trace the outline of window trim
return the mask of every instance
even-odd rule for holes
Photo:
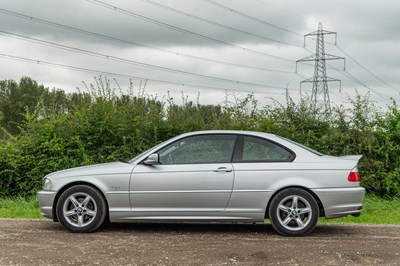
[[[235,136],[236,138],[234,145],[234,147],[230,161],[226,163],[282,163],[293,162],[296,158],[296,154],[292,150],[281,144],[268,138],[246,134],[228,133],[205,133],[207,134],[202,134],[187,136],[176,140],[166,145],[159,148],[151,153],[159,153],[159,151],[167,146],[172,145],[179,141],[181,141],[187,138],[198,136],[209,136],[220,135]],[[244,139],[245,136],[250,137],[261,139],[261,140],[268,141],[288,151],[292,156],[287,160],[265,160],[247,161],[243,161]],[[198,164],[221,164],[219,161],[214,163],[195,163]],[[162,165],[190,165],[189,164],[159,164]],[[148,158],[146,157],[137,164],[142,164]]]
[[[267,138],[251,135],[241,134],[237,134],[236,144],[233,152],[233,156],[231,162],[234,163],[283,163],[292,162],[296,159],[296,154],[290,149],[277,142]],[[252,160],[244,161],[243,159],[244,145],[244,137],[250,137],[258,139],[269,142],[280,147],[285,150],[289,152],[291,156],[286,160]]]

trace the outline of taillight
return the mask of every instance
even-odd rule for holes
[[[349,173],[348,177],[348,181],[351,182],[359,182],[361,181],[361,177],[359,173],[357,168],[355,168]]]

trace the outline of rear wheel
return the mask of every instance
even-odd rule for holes
[[[102,225],[107,215],[106,204],[104,198],[99,191],[92,187],[85,185],[77,185],[68,189],[61,194],[56,206],[57,217],[61,224],[67,229],[72,232],[82,232],[82,233],[95,231],[97,229]]]
[[[278,193],[272,200],[269,210],[269,217],[274,228],[279,234],[291,236],[300,236],[309,234],[313,230],[317,223],[319,215],[319,210],[317,202],[311,194],[304,190],[297,188],[289,188]]]

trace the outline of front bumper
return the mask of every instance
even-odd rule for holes
[[[37,198],[38,198],[41,215],[42,215],[48,218],[53,219],[53,203],[57,192],[53,191],[46,191],[42,190],[38,192],[37,193]]]
[[[323,206],[325,214],[325,218],[334,218],[341,217],[349,215],[358,216],[361,212],[363,199],[365,194],[365,189],[361,187],[351,187],[347,188],[339,188],[317,189],[311,189],[317,195],[321,202]]]

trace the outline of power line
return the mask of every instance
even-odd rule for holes
[[[158,51],[177,56],[187,57],[188,58],[201,61],[221,64],[244,68],[264,71],[281,73],[290,74],[294,74],[294,71],[287,71],[255,66],[246,65],[230,62],[207,58],[188,54],[156,47],[142,44],[128,40],[117,38],[102,34],[81,29],[57,23],[26,15],[8,10],[0,8],[0,12],[9,15],[23,19],[31,21],[66,30],[78,33],[85,35],[94,37],[125,44],[143,47],[149,49]]]
[[[399,89],[396,88],[375,74],[359,62],[342,48],[338,46],[335,41],[334,47],[335,46],[343,53],[360,67],[379,81],[399,93]],[[351,75],[351,79],[352,79],[361,85],[374,92],[385,99],[386,100],[385,96],[382,96],[381,94],[375,91],[368,86],[366,85],[346,71],[343,72],[350,74],[349,75]],[[291,15],[292,16],[296,16],[300,18],[304,21],[306,21],[305,17],[300,16],[296,14],[290,12],[284,9],[279,8],[266,3],[261,0],[257,0],[260,2],[264,4],[269,5],[275,8],[285,12]],[[205,1],[221,8],[226,9],[232,12],[237,13],[241,13],[234,10],[227,7],[214,2],[215,1],[209,0],[202,0]],[[302,34],[293,31],[292,33],[299,35],[301,35]],[[242,13],[240,15],[246,16],[247,17],[248,15]],[[336,70],[338,69],[333,68]],[[350,78],[349,76],[347,77]]]
[[[353,61],[360,67],[375,78],[379,81],[383,83],[383,84],[396,91],[396,92],[400,92],[398,91],[400,90],[394,87],[393,86],[382,79],[367,68],[365,67],[360,63],[353,57],[350,55],[340,47],[341,46],[336,45],[337,48],[348,57]]]
[[[370,87],[361,81],[353,75],[346,70],[344,70],[338,69],[330,65],[330,67],[339,73],[343,74],[342,75],[355,82],[367,89],[373,92],[378,96],[386,101],[389,101],[390,96],[380,93]]]
[[[292,46],[303,47],[299,44],[293,43],[283,41],[268,37],[256,34],[242,30],[225,25],[206,19],[186,12],[167,6],[150,0],[139,0],[147,3],[170,11],[196,20],[201,21],[205,23],[220,27],[233,31],[247,35],[270,41],[271,41]]]
[[[152,49],[154,49],[165,52],[181,56],[186,56],[195,59],[211,62],[226,64],[235,66],[255,69],[267,71],[287,73],[293,74],[293,72],[276,70],[258,67],[248,66],[228,62],[220,61],[212,59],[205,58],[179,53],[149,46],[144,45],[130,41],[120,39],[96,33],[90,32],[56,23],[39,19],[14,12],[2,9],[0,9],[0,12],[4,13],[32,21],[54,26],[68,30],[74,31],[79,33],[102,38],[107,39],[113,41],[118,41],[123,43],[127,43],[141,46]],[[201,86],[203,87],[211,88],[213,87]],[[95,73],[99,73],[99,71],[95,71]],[[176,84],[180,84],[185,85],[177,82]],[[279,87],[273,86],[276,88],[281,88]],[[293,88],[289,90],[294,90]],[[131,77],[133,76],[128,76]],[[195,85],[190,85],[193,86]]]
[[[330,93],[337,97],[338,98],[342,99],[343,100],[347,100],[345,97],[332,91]]]
[[[258,2],[273,8],[280,11],[280,12],[285,13],[289,16],[292,17],[296,17],[300,20],[307,23],[310,19],[314,21],[316,23],[318,23],[318,21],[312,18],[303,16],[298,14],[281,8],[273,5],[262,0],[257,0]],[[303,34],[301,34],[296,32],[296,34],[301,35]]]
[[[389,101],[390,96],[380,93],[370,87],[364,83],[362,82],[357,78],[353,75],[351,74],[347,71],[344,71],[341,73],[354,81],[358,83],[369,90],[373,92],[379,96],[383,99]]]
[[[244,51],[255,54],[274,58],[289,62],[294,62],[294,60],[287,58],[270,54],[252,49],[243,47],[238,45],[221,40],[211,37],[207,36],[177,27],[160,21],[143,16],[134,12],[111,5],[98,0],[84,0],[86,1],[108,9],[133,17],[155,24],[160,26],[174,30],[179,32],[197,37],[212,42],[228,46]]]
[[[257,22],[286,32],[299,36],[304,36],[301,34],[288,29],[282,27],[271,23],[252,16],[246,14],[242,12],[235,10],[231,8],[215,2],[211,0],[201,0],[222,9],[230,12],[235,14],[246,18]]]
[[[385,85],[394,90],[399,93],[399,89],[393,86],[368,69],[368,68],[364,66],[358,61],[337,44],[332,44],[328,42],[326,43],[333,45],[354,62],[360,67],[372,76]],[[272,7],[290,14],[291,17],[295,16],[303,20],[304,21],[306,21],[306,17],[300,16],[284,9],[276,7],[266,3],[261,0],[257,0],[260,2],[267,5],[272,6]],[[202,0],[208,2],[213,2],[213,4],[217,5],[216,3],[210,0]],[[370,88],[361,82],[359,82],[361,85],[370,89]],[[299,33],[296,34],[300,35]]]
[[[202,0],[220,8],[236,14],[247,18],[279,29],[285,31],[289,32],[296,35],[302,36],[301,34],[281,27],[265,21],[259,19],[248,15],[244,13],[237,11],[228,7],[215,2],[211,0]],[[380,81],[387,86],[398,92],[399,90],[394,87],[382,79],[365,67],[342,49],[336,43],[335,45],[336,47],[359,66],[370,74],[378,80]],[[365,84],[355,77],[348,72],[346,71],[342,71],[348,75],[344,74],[344,75],[368,89],[376,94],[385,100],[389,100],[385,97],[390,97],[379,93]],[[337,69],[333,67],[328,64],[329,66],[338,71]],[[287,10],[281,9],[282,10],[288,12]]]
[[[362,82],[353,75],[346,70],[344,69],[339,69],[335,67],[328,63],[325,64],[329,67],[329,68],[334,70],[342,74],[342,75],[364,87],[369,90],[373,92],[380,97],[385,100],[389,100],[387,99],[391,97],[390,96],[382,94],[371,88]],[[305,49],[311,53],[311,51],[307,48]]]
[[[336,39],[336,32],[334,32],[323,30],[322,23],[323,22],[319,22],[318,30],[308,34],[304,35],[304,48],[305,46],[306,37],[311,36],[317,36],[316,47],[316,51],[314,55],[301,59],[296,62],[302,62],[315,61],[314,72],[314,76],[310,78],[304,80],[300,82],[300,87],[302,83],[309,82],[313,83],[311,99],[311,103],[312,109],[316,110],[318,101],[318,96],[321,95],[323,96],[323,104],[325,111],[330,113],[331,110],[330,103],[328,86],[328,82],[337,81],[341,82],[340,80],[333,78],[327,76],[326,69],[326,60],[334,60],[341,59],[345,60],[345,58],[332,55],[325,53],[325,46],[324,35],[335,35],[335,41]],[[296,67],[297,70],[297,64]]]
[[[266,87],[275,89],[280,87],[271,85],[254,83],[241,81],[222,78],[200,74],[169,68],[158,66],[137,61],[113,56],[105,54],[90,51],[83,49],[65,45],[55,43],[42,40],[21,35],[15,34],[0,30],[0,34],[4,36],[11,37],[19,39],[44,45],[58,48],[78,53],[101,58],[114,61],[121,62],[129,64],[136,65],[143,67],[165,71],[170,72],[202,78],[216,81],[225,82],[250,86]]]
[[[202,88],[218,90],[231,91],[235,91],[244,92],[248,90],[239,89],[225,88],[213,86],[200,85],[184,83],[163,80],[157,79],[147,78],[111,72],[80,67],[57,63],[40,60],[17,56],[5,54],[0,53],[0,57],[5,58],[10,60],[21,61],[34,64],[40,65],[60,68],[82,72],[95,74],[106,75],[125,78],[151,81],[156,83],[172,85],[176,85],[185,87]],[[267,94],[271,93],[274,94],[281,94],[276,92],[268,92]],[[293,91],[297,91],[297,90],[290,88],[287,90]],[[262,93],[266,93],[264,89],[264,91],[256,91]],[[283,87],[279,89],[283,89]]]

